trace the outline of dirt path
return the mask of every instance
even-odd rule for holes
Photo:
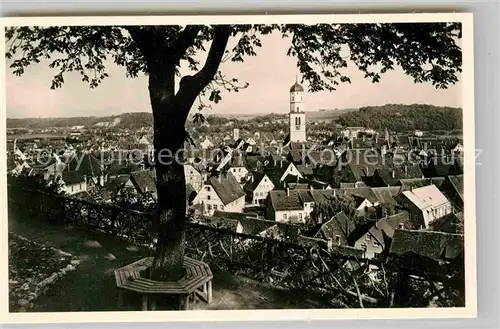
[[[66,228],[54,226],[35,220],[31,220],[16,218],[9,218],[9,231],[19,234],[31,240],[58,248],[81,258],[81,263],[78,269],[57,282],[42,296],[35,302],[35,306],[30,311],[36,312],[99,311],[134,310],[139,308],[140,299],[136,297],[137,305],[132,305],[127,308],[117,309],[117,290],[115,284],[113,272],[115,268],[120,267],[144,257],[149,256],[149,252],[135,248],[108,235],[86,231],[76,228]],[[195,302],[192,309],[255,309],[298,308],[320,308],[326,305],[321,303],[290,292],[270,287],[237,277],[229,273],[224,272],[220,273],[214,272],[213,302],[210,306],[202,302]]]

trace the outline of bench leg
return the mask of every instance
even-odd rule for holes
[[[143,294],[142,297],[142,311],[147,311],[148,309],[148,294]]]
[[[156,309],[156,295],[150,295],[150,297],[148,298],[150,298],[149,302],[151,311],[155,311]]]
[[[206,284],[203,284],[203,292],[206,296],[208,290],[207,285],[208,287],[208,283],[204,283]]]
[[[212,301],[212,280],[211,280],[207,282],[207,302],[209,305]]]
[[[123,307],[123,294],[122,290],[119,290],[118,292],[117,305],[119,309]]]
[[[180,300],[180,310],[188,310],[189,308],[189,294],[188,294],[184,296],[179,296]]]

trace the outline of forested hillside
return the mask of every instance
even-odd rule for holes
[[[462,129],[462,110],[458,108],[444,107],[440,107],[432,105],[418,104],[411,105],[393,104],[389,104],[382,106],[372,106],[360,108],[358,111],[342,114],[337,121],[342,125],[347,126],[362,126],[377,129],[384,129],[385,127],[392,131],[407,131],[416,129],[425,131]]]

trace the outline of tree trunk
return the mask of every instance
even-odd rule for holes
[[[175,67],[164,63],[160,65],[149,73],[149,90],[153,114],[155,169],[156,169],[158,212],[155,218],[155,227],[158,233],[153,265],[151,271],[151,277],[156,280],[167,281],[176,281],[184,275],[182,270],[185,244],[186,198],[186,192],[182,152],[185,136],[184,124],[191,105],[184,103],[175,96],[174,82],[175,78]]]

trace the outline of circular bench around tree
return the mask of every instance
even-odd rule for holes
[[[141,272],[152,266],[153,261],[153,257],[147,257],[115,270],[115,274],[116,284],[119,289],[118,303],[121,308],[123,300],[122,292],[125,290],[136,292],[142,295],[142,311],[148,310],[148,299],[149,301],[149,310],[156,310],[156,300],[155,295],[163,294],[170,295],[181,295],[183,298],[183,309],[189,309],[189,297],[194,294],[198,295],[206,302],[210,304],[212,300],[212,282],[213,276],[209,266],[205,263],[188,257],[184,257],[184,265],[185,275],[177,281],[171,282],[156,281],[141,277]]]

